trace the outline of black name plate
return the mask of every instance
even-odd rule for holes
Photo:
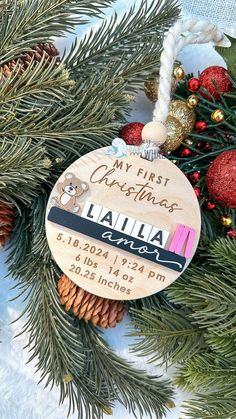
[[[57,207],[52,207],[48,215],[48,221],[52,222],[58,225],[98,240],[135,255],[164,266],[178,272],[182,272],[186,262],[186,258],[182,256],[143,241],[102,225]]]

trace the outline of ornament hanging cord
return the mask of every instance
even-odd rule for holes
[[[229,47],[231,43],[222,31],[216,26],[206,21],[202,21],[191,19],[184,21],[178,21],[167,33],[163,43],[163,51],[161,55],[160,62],[159,87],[158,92],[158,99],[154,108],[152,121],[146,124],[142,131],[142,140],[148,143],[148,147],[144,151],[141,156],[141,157],[151,161],[158,156],[159,147],[167,140],[167,129],[165,124],[168,114],[171,97],[171,88],[173,68],[176,58],[180,51],[186,46],[192,44],[202,44],[212,42],[218,46]]]

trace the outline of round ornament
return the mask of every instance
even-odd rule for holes
[[[215,203],[211,201],[207,201],[206,204],[206,208],[208,211],[212,211],[216,208],[216,204]]]
[[[227,232],[227,236],[231,238],[236,239],[236,231],[232,229],[229,229]]]
[[[158,77],[159,77],[157,73],[154,73],[151,75],[145,80],[144,85],[144,90],[147,97],[150,101],[155,102],[157,101],[158,97],[158,88],[159,84],[158,81]]]
[[[197,198],[199,199],[201,195],[201,191],[200,188],[196,187],[193,188]]]
[[[236,175],[236,150],[230,150],[222,153],[212,162],[208,170],[206,177],[206,184],[209,192],[212,196],[216,202],[227,207],[236,208],[236,181],[235,183]]]
[[[228,215],[223,215],[220,217],[220,221],[222,225],[226,227],[230,227],[233,221],[232,222],[232,217],[231,217]]]
[[[225,118],[224,111],[220,109],[217,109],[211,113],[211,118],[212,122],[216,123],[220,123],[224,121]]]
[[[155,103],[156,102],[158,98],[159,80],[159,74],[157,73],[153,73],[145,80],[144,85],[144,91],[146,95],[149,100]],[[171,92],[174,92],[176,89],[177,81],[173,76],[171,86]]]
[[[196,122],[195,126],[195,130],[198,132],[203,132],[207,130],[207,125],[206,121],[202,120],[200,120]]]
[[[192,155],[192,152],[189,148],[185,147],[181,150],[180,154],[182,158],[183,157],[188,157]]]
[[[176,80],[178,81],[182,80],[185,76],[185,72],[182,66],[178,66],[174,69],[173,73]]]
[[[188,89],[192,92],[196,92],[200,87],[200,82],[198,78],[192,77],[194,78],[189,79],[188,84]]]
[[[190,95],[187,99],[187,103],[186,101],[188,107],[191,109],[195,109],[193,108],[197,107],[198,104],[200,100],[198,96],[193,94],[194,95]]]
[[[91,152],[77,160],[63,173],[54,186],[49,199],[46,214],[46,234],[53,258],[67,277],[81,288],[98,296],[114,300],[131,300],[151,295],[170,285],[183,272],[190,262],[196,249],[200,234],[200,212],[198,202],[191,185],[183,173],[167,159],[161,157],[151,161],[132,153],[133,146],[127,146],[122,139],[115,139],[110,147],[106,147]]]
[[[120,131],[120,137],[129,145],[140,145],[142,141],[142,139],[141,135],[144,125],[143,123],[137,122],[131,122],[133,123],[128,123],[123,126]]]
[[[170,115],[178,119],[183,127],[183,133],[185,134],[189,134],[192,130],[195,124],[195,114],[193,110],[189,108],[186,102],[179,100],[175,100],[170,103],[169,111],[169,115]]]
[[[200,75],[199,79],[201,87],[207,90],[216,100],[220,100],[220,95],[229,92],[232,88],[232,83],[230,79],[228,71],[224,68],[220,66],[212,66],[205,69]],[[201,92],[201,95],[206,98],[210,100],[210,96],[206,94],[208,93]]]
[[[162,145],[161,149],[164,153],[168,152],[173,151],[179,147],[184,139],[183,128],[179,120],[172,116],[168,116],[166,121],[167,133],[167,139],[163,145]]]

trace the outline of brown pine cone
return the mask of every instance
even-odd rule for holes
[[[10,237],[14,226],[15,216],[15,211],[13,207],[12,206],[2,202],[0,202],[0,247],[3,247],[6,243],[6,242]]]
[[[18,73],[19,77],[27,69],[31,62],[33,58],[36,64],[40,62],[44,54],[48,64],[51,62],[54,57],[57,57],[56,62],[56,66],[60,65],[60,60],[59,53],[57,49],[53,44],[49,43],[42,43],[32,47],[31,50],[21,54],[19,59],[9,61],[2,66],[0,70],[4,71],[3,72],[2,79],[4,79],[8,77],[17,65],[19,66]]]
[[[65,274],[62,274],[58,282],[58,288],[61,304],[65,306],[66,311],[72,310],[74,315],[86,322],[91,321],[93,325],[105,328],[112,328],[122,321],[125,313],[124,303],[120,301],[112,300],[96,296],[84,290],[71,281]]]

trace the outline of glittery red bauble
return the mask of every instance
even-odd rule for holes
[[[196,122],[195,126],[195,130],[198,132],[202,132],[206,131],[207,127],[207,125],[206,121],[202,120],[200,120]]]
[[[123,126],[120,131],[120,137],[129,145],[139,145],[143,142],[142,141],[141,133],[144,126],[144,124],[139,122],[131,122],[133,123],[129,123]]]
[[[236,149],[223,152],[212,162],[208,170],[206,177],[206,184],[209,192],[212,196],[216,202],[227,207],[236,208]]]
[[[192,153],[190,149],[188,148],[183,148],[183,150],[181,150],[180,155],[183,157],[187,157],[191,155]]]
[[[214,202],[208,201],[206,203],[206,208],[208,211],[212,211],[216,208],[216,204]]]
[[[190,178],[193,183],[196,182],[198,182],[199,181],[201,177],[201,173],[199,171],[195,171],[190,174]]]
[[[200,75],[199,79],[201,87],[202,87],[208,91],[216,100],[220,99],[219,91],[222,94],[229,92],[232,88],[232,83],[229,77],[229,75],[228,71],[224,68],[220,66],[213,66],[206,68]],[[209,98],[211,97],[206,94],[201,92],[202,96],[208,99],[211,99]],[[215,83],[217,85],[217,89],[215,85]]]
[[[200,82],[198,78],[192,77],[194,78],[189,79],[188,84],[188,89],[192,92],[196,92],[200,87]]]
[[[236,231],[235,231],[232,229],[231,229],[227,231],[227,236],[231,238],[236,238]]]
[[[199,197],[200,199],[201,192],[200,188],[196,187],[193,188],[195,193],[198,199]]]

